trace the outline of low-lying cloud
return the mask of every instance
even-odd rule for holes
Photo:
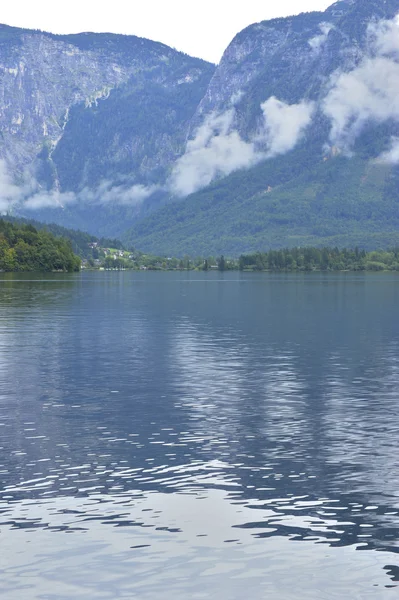
[[[396,165],[399,164],[399,137],[393,136],[391,139],[391,146],[389,150],[381,154],[376,160],[377,163]]]
[[[304,133],[305,129],[310,125],[315,108],[314,102],[303,101],[297,104],[289,105],[281,101],[273,96],[261,105],[264,120],[263,129],[260,135],[257,139],[264,143],[267,147],[266,158],[271,158],[288,152],[294,149]]]
[[[129,185],[116,185],[110,181],[102,181],[97,188],[93,189],[86,188],[77,195],[78,201],[95,204],[106,204],[113,203],[128,206],[134,206],[140,204],[161,188],[157,185],[147,186],[141,184]]]
[[[32,189],[24,183],[21,185],[17,185],[8,171],[6,161],[0,158],[0,212],[6,212],[10,206],[20,201],[25,196],[29,195],[32,191]]]
[[[329,34],[333,27],[331,23],[324,22],[319,25],[319,28],[321,33],[315,36],[308,41],[309,46],[316,52],[319,52],[327,40]]]
[[[377,22],[368,24],[368,35],[371,48],[371,51],[378,55],[399,58],[399,14],[393,20],[381,20]]]
[[[194,138],[187,143],[186,152],[175,164],[169,184],[171,192],[178,196],[186,196],[210,184],[215,178],[228,175],[236,170],[254,165],[259,159],[254,143],[250,141],[244,141],[233,126],[236,111],[232,108],[223,114],[208,116],[198,129]]]
[[[385,56],[364,60],[360,66],[352,72],[339,75],[334,86],[326,97],[323,108],[326,115],[330,118],[332,125],[330,139],[333,144],[347,148],[352,144],[363,128],[365,124],[371,121],[381,123],[390,119],[399,120],[399,64]]]
[[[349,151],[354,142],[366,124],[371,122],[382,123],[392,119],[399,122],[399,20],[396,18],[390,21],[382,21],[370,24],[368,30],[369,51],[357,68],[347,73],[336,73],[331,80],[331,88],[323,103],[322,109],[324,113],[331,121],[330,143],[345,151]]]
[[[263,160],[288,152],[293,149],[310,123],[314,109],[314,104],[304,101],[299,104],[288,105],[273,96],[261,105],[262,113],[262,122],[257,133],[248,140],[244,140],[235,127],[236,113],[234,107],[221,114],[213,114],[208,116],[196,132],[194,138],[187,143],[186,152],[175,164],[168,186],[173,195],[184,197],[205,187],[218,177],[226,176],[239,169],[248,168]]]
[[[56,190],[46,191],[47,190],[42,190],[22,199],[23,207],[30,210],[36,210],[46,208],[64,208],[68,205],[74,204],[78,201],[76,195],[72,192],[66,192],[62,193]]]
[[[238,169],[248,168],[261,161],[289,152],[298,144],[317,110],[327,116],[331,124],[329,144],[349,153],[354,142],[368,122],[382,123],[392,119],[399,122],[399,16],[392,20],[383,20],[371,23],[367,29],[368,49],[358,67],[349,72],[337,72],[333,74],[325,97],[317,103],[304,100],[291,106],[273,96],[261,104],[262,119],[256,134],[244,140],[237,130],[235,101],[231,102],[230,108],[224,114],[215,114],[208,116],[187,145],[185,154],[176,162],[167,188],[176,196],[185,196],[207,186],[216,178],[227,175]],[[320,23],[320,33],[309,40],[310,47],[317,53],[321,50],[334,26],[330,23]],[[389,151],[379,158],[386,162],[399,162],[399,139],[394,138]],[[237,97],[241,100],[240,92]]]
[[[95,189],[86,188],[78,193],[72,192],[61,192],[55,189],[49,190],[41,189],[37,181],[28,174],[22,177],[19,185],[14,181],[4,160],[0,160],[0,213],[7,213],[16,206],[29,210],[37,210],[51,208],[62,208],[79,203],[102,205],[113,203],[123,205],[137,206],[159,189],[159,185],[145,186],[140,184],[132,185],[116,185],[109,181],[104,181]]]

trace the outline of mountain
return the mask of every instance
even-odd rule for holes
[[[70,208],[67,201],[80,192],[79,201],[89,191],[97,196],[105,190],[128,188],[162,182],[169,167],[184,150],[188,125],[206,89],[215,67],[199,59],[190,57],[163,44],[132,36],[87,33],[62,36],[0,25],[0,157],[3,161],[3,185],[13,201],[18,194],[15,189],[9,190],[10,181],[21,189],[21,194],[34,183],[36,206],[35,217],[78,226],[84,226],[87,221],[98,230],[105,223],[124,220],[135,213],[136,207],[103,206],[103,210],[77,202]],[[28,212],[15,201],[13,209],[29,216]]]
[[[227,169],[222,165],[210,185],[197,190],[182,201],[172,203],[135,224],[121,237],[125,242],[134,241],[141,249],[178,254],[233,254],[293,245],[360,245],[367,248],[399,244],[399,218],[398,205],[399,181],[397,140],[399,136],[399,105],[397,93],[399,82],[399,27],[395,17],[399,10],[399,0],[346,0],[334,4],[324,12],[316,12],[254,24],[238,34],[227,49],[193,118],[191,135],[195,137],[195,128],[207,122],[210,137],[202,150],[211,153],[213,142],[223,149],[223,136],[241,169],[235,168],[234,160],[226,154]],[[230,115],[230,128],[223,130],[212,125],[212,115]],[[189,167],[196,173],[207,167],[202,155],[202,161]],[[191,153],[193,164],[197,158]]]
[[[5,27],[0,28],[0,98],[0,159],[0,210],[12,204],[12,213],[83,229],[100,236],[121,237],[123,242],[155,254],[233,254],[290,245],[339,245],[384,246],[399,243],[398,193],[399,189],[399,25],[394,16],[399,12],[399,0],[341,0],[325,10],[257,23],[236,34],[217,67],[187,56],[158,43],[129,36],[98,34],[60,36]]]

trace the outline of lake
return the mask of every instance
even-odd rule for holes
[[[219,599],[397,599],[399,582],[399,274],[266,274],[226,272],[124,272],[87,272],[72,275],[0,274],[0,596],[8,600],[35,599]]]

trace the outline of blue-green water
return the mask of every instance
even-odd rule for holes
[[[0,275],[0,595],[8,600],[97,598],[258,600],[262,599],[397,598],[399,590],[399,275],[286,275],[221,273],[102,273],[70,275]]]

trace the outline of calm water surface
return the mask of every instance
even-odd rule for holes
[[[0,596],[8,600],[137,598],[141,600],[240,599],[386,599],[399,598],[399,275],[286,275],[221,273],[104,273],[69,275],[0,275]]]

